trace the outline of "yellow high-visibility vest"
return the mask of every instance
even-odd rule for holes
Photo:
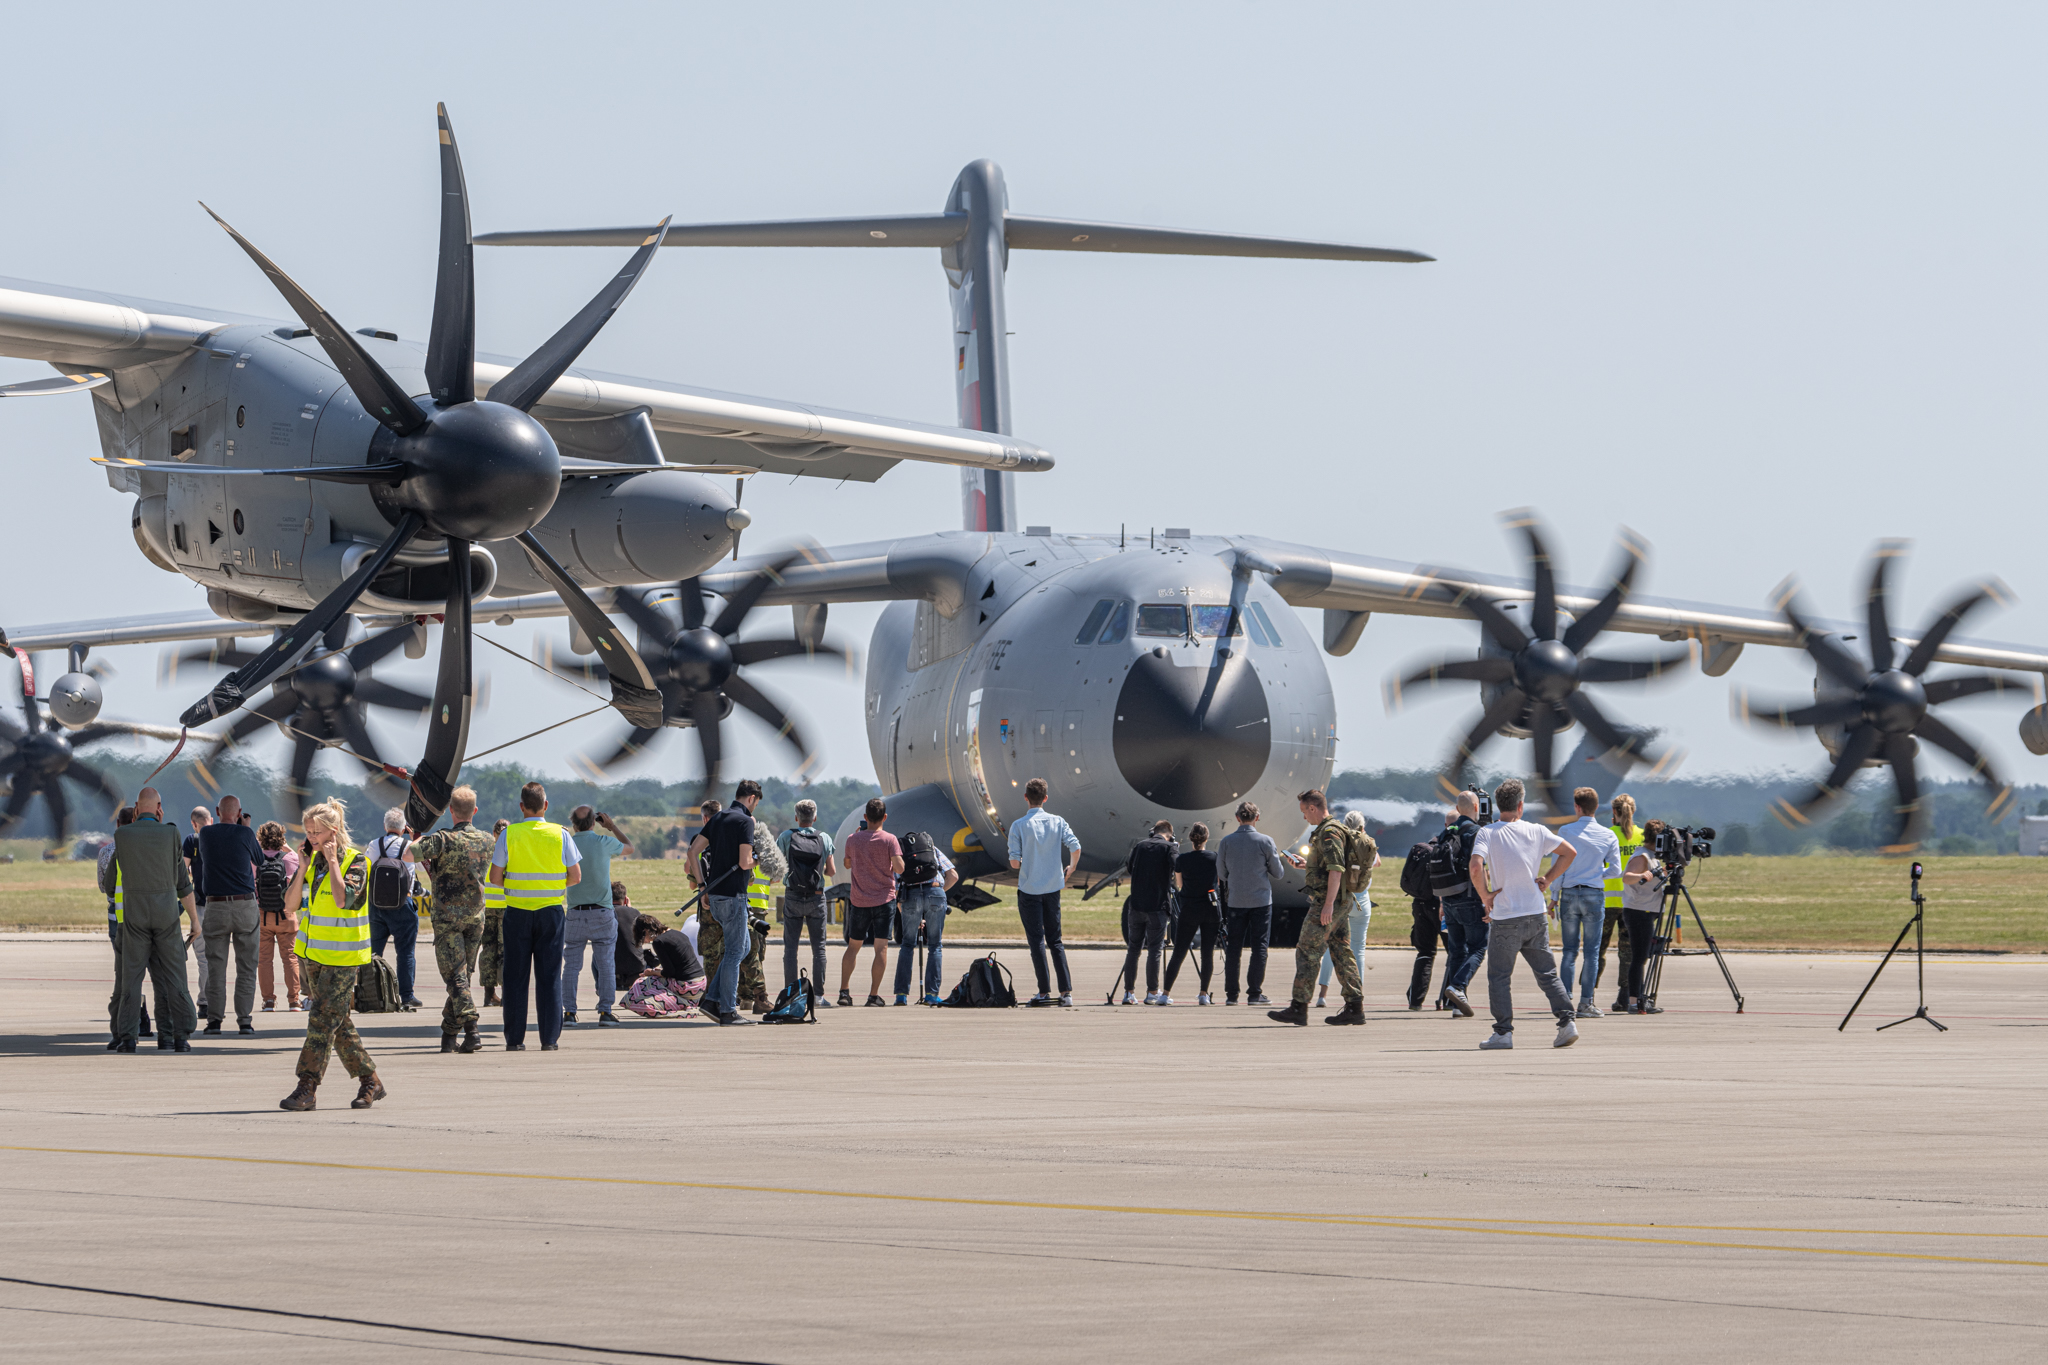
[[[487,912],[494,910],[502,912],[506,904],[505,890],[502,886],[491,884],[487,880],[483,888],[485,908]]]
[[[323,900],[319,886],[308,896],[298,918],[295,952],[301,958],[328,966],[360,966],[370,961],[370,934],[367,895],[362,905],[351,911],[344,906],[345,880],[349,872],[363,861],[361,851],[350,849],[343,854],[340,870],[329,869],[323,880],[327,897]]]
[[[117,861],[116,885],[113,896],[113,901],[116,924],[125,924],[124,895],[121,874]]]
[[[506,830],[507,860],[504,881],[505,904],[509,908],[536,910],[564,905],[568,886],[562,846],[564,836],[561,826],[537,818],[512,823]]]
[[[1631,835],[1618,825],[1608,827],[1619,843],[1619,858],[1622,868],[1626,869],[1633,856],[1642,849],[1646,839],[1643,826],[1636,824]],[[1619,912],[1623,907],[1623,882],[1620,876],[1604,878],[1604,909]]]
[[[764,865],[758,862],[754,865],[747,889],[748,904],[753,911],[765,917],[767,912],[773,908],[773,898],[772,882]]]

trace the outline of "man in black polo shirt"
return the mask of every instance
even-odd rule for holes
[[[1128,1005],[1138,1003],[1134,992],[1138,955],[1142,949],[1146,955],[1147,1006],[1160,1003],[1163,998],[1159,981],[1162,952],[1170,916],[1170,896],[1179,848],[1173,837],[1173,824],[1167,820],[1158,820],[1149,837],[1135,845],[1127,859],[1131,890],[1126,931],[1127,955],[1122,978],[1125,989],[1121,1002]]]
[[[262,857],[261,847],[237,796],[224,794],[217,808],[218,820],[197,830],[198,856],[193,859],[195,873],[205,895],[202,940],[205,948],[203,997],[207,1005],[205,1034],[220,1035],[228,1001],[227,966],[231,946],[235,961],[234,1006],[240,1035],[254,1035],[253,1014],[258,984],[258,944],[261,912],[256,898],[255,867]]]
[[[703,963],[710,978],[703,999],[704,1008],[723,1024],[752,1023],[737,1011],[737,984],[740,965],[749,950],[747,887],[754,863],[752,811],[763,795],[759,783],[750,779],[738,783],[734,803],[707,820],[687,851],[692,862],[701,855],[704,860],[703,902],[699,911],[700,946],[706,930],[715,926],[720,932],[719,958]]]

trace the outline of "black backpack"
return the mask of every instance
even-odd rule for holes
[[[783,989],[773,1007],[763,1015],[760,1022],[768,1024],[816,1023],[815,1009],[816,993],[807,973],[800,973],[798,978]]]
[[[285,910],[285,894],[291,880],[282,852],[266,852],[257,867],[255,880],[259,910],[267,914],[282,914]]]
[[[1405,859],[1399,881],[1400,889],[1413,900],[1418,902],[1433,901],[1436,897],[1429,865],[1434,846],[1430,843],[1419,843],[1411,846]]]
[[[1470,845],[1465,842],[1457,825],[1445,829],[1431,844],[1428,867],[1433,893],[1441,899],[1463,894],[1470,886]]]
[[[397,978],[392,966],[381,957],[377,957],[359,967],[354,996],[353,1013],[401,1012],[408,1010],[399,991]]]
[[[788,894],[807,898],[821,895],[823,888],[821,868],[825,854],[823,837],[815,827],[798,827],[790,830],[787,851],[789,870],[785,883]]]
[[[900,843],[904,865],[902,880],[905,885],[919,885],[935,882],[939,876],[935,844],[931,835],[924,831],[911,831],[902,836]]]
[[[943,1003],[948,1007],[975,1007],[1004,1008],[1017,1006],[1016,995],[1008,972],[991,952],[987,957],[974,960],[954,991]]]
[[[375,841],[376,856],[372,864],[369,891],[369,903],[372,908],[388,911],[404,909],[406,903],[405,886],[405,865],[400,857],[386,852],[389,840],[397,837],[402,854],[404,843],[403,835],[386,834]]]

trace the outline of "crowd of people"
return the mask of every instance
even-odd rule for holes
[[[928,831],[891,832],[886,800],[871,798],[843,849],[818,826],[815,802],[798,802],[795,825],[774,835],[753,816],[763,790],[742,780],[729,807],[710,800],[685,857],[697,912],[675,928],[637,910],[610,867],[635,847],[610,816],[585,804],[555,825],[542,783],[521,789],[519,817],[479,830],[474,790],[454,789],[447,828],[416,836],[399,809],[384,813],[382,833],[359,849],[338,798],[307,808],[297,848],[276,820],[255,827],[235,795],[191,812],[189,837],[167,824],[154,787],[119,812],[98,869],[116,961],[108,1050],[133,1053],[140,1038],[186,1053],[193,1033],[223,1034],[231,999],[237,1034],[254,1035],[257,1008],[309,1014],[288,1110],[312,1110],[332,1053],[358,1085],[357,1109],[385,1098],[385,1087],[351,1020],[366,969],[390,973],[396,1008],[415,1008],[417,922],[424,907],[444,992],[440,1051],[467,1055],[481,1049],[480,1008],[502,1007],[502,1047],[524,1052],[530,1011],[542,1051],[558,1051],[563,1027],[575,1024],[587,951],[599,1027],[618,1024],[618,1005],[641,1017],[743,1024],[770,1009],[763,970],[770,913],[781,901],[784,981],[795,982],[806,937],[814,986],[826,980],[827,890],[844,871],[847,902],[837,998],[817,1007],[850,1006],[860,952],[872,952],[865,1005],[882,1007],[890,944],[899,943],[892,1003],[941,1004],[947,896],[960,874]],[[1589,787],[1575,792],[1577,818],[1558,829],[1523,819],[1523,784],[1510,779],[1494,792],[1495,819],[1485,820],[1478,792],[1461,793],[1440,837],[1410,849],[1401,879],[1414,911],[1408,1009],[1423,1009],[1440,941],[1447,957],[1438,1005],[1470,1018],[1469,983],[1485,959],[1493,1030],[1482,1048],[1512,1048],[1514,963],[1529,963],[1565,1046],[1578,1040],[1577,1020],[1602,1017],[1594,996],[1608,944],[1620,936],[1621,1011],[1658,1012],[1642,993],[1661,884],[1652,856],[1657,822],[1637,827],[1631,798],[1617,795],[1609,828]],[[1142,957],[1146,1005],[1172,1006],[1174,982],[1192,958],[1202,1006],[1211,1005],[1216,947],[1223,948],[1223,1004],[1262,1005],[1276,889],[1295,868],[1308,892],[1289,1000],[1270,1019],[1305,1026],[1335,980],[1344,1005],[1326,1024],[1365,1023],[1359,955],[1371,917],[1370,881],[1382,858],[1359,813],[1336,817],[1321,790],[1297,798],[1309,834],[1296,853],[1259,830],[1260,808],[1245,801],[1213,850],[1205,823],[1189,826],[1185,851],[1164,819],[1126,855],[1125,963],[1109,1001],[1135,1006]],[[1008,828],[1008,860],[1037,987],[1027,1006],[1072,1008],[1073,983],[1061,930],[1061,892],[1080,869],[1080,840],[1048,806],[1048,783],[1026,783],[1027,813]],[[1549,950],[1548,916],[1561,924],[1562,964]],[[187,956],[198,961],[197,992],[187,989]],[[155,1009],[155,1028],[141,988],[147,976]],[[914,951],[924,953],[923,978],[913,981]]]

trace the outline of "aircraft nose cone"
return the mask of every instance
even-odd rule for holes
[[[1205,810],[1229,803],[1256,784],[1266,768],[1272,741],[1269,707],[1256,671],[1240,652],[1218,667],[1180,667],[1155,653],[1146,653],[1133,664],[1117,699],[1112,750],[1118,769],[1133,790],[1152,803],[1174,810]]]
[[[708,627],[700,627],[682,632],[669,651],[668,672],[672,681],[692,691],[714,691],[730,677],[734,667],[730,647],[726,640]]]
[[[561,458],[552,438],[536,419],[508,405],[479,401],[429,411],[429,425],[414,435],[396,439],[389,454],[405,460],[412,470],[389,501],[422,514],[431,533],[474,541],[504,539],[532,528],[549,512],[560,490]]]
[[[1908,733],[1926,713],[1927,705],[1924,688],[1918,679],[1900,670],[1890,670],[1874,676],[1866,686],[1862,699],[1863,712],[1866,719],[1887,735]]]
[[[316,711],[335,709],[351,697],[355,683],[355,671],[344,654],[333,653],[311,661],[290,675],[289,685],[305,705]]]

